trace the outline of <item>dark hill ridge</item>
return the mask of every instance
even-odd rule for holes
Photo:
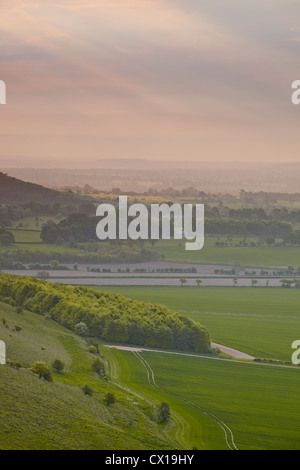
[[[27,182],[11,177],[6,174],[0,172],[0,204],[25,204],[31,202],[38,202],[42,204],[48,204],[52,205],[58,203],[65,205],[72,204],[76,204],[84,202],[84,199],[72,193],[56,191],[39,185]]]

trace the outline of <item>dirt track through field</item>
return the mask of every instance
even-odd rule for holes
[[[211,343],[211,345],[212,347],[220,349],[222,353],[223,353],[229,356],[240,359],[254,360],[255,359],[254,357],[242,352],[235,349],[224,346],[217,343]]]
[[[237,359],[241,359],[254,360],[254,357],[242,352],[226,346],[221,345],[217,343],[211,343],[211,347],[220,349],[223,353],[227,355]],[[153,351],[148,349],[135,347],[118,346],[114,346],[106,345],[106,347],[111,347],[116,348],[122,350],[126,350],[134,352],[134,351],[138,352],[147,351]],[[163,353],[167,353],[167,351],[158,351]],[[191,355],[189,354],[185,354],[183,352],[182,355]],[[176,354],[180,354],[182,353],[173,353]],[[157,350],[154,352],[158,352]]]
[[[143,365],[147,373],[147,377],[149,384],[153,386],[158,389],[160,389],[169,394],[182,400],[186,403],[199,410],[204,414],[208,416],[216,422],[219,427],[224,431],[225,440],[227,447],[231,450],[239,450],[235,443],[233,433],[229,426],[217,416],[208,410],[181,396],[164,388],[157,385],[154,372],[150,365],[142,355],[137,351],[131,351]]]

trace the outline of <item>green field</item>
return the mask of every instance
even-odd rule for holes
[[[0,393],[2,404],[0,411],[0,449],[222,449],[299,449],[300,443],[298,391],[300,384],[299,369],[265,364],[237,362],[229,359],[143,351],[139,353],[106,348],[100,343],[100,350],[106,359],[109,376],[108,383],[100,379],[91,371],[91,364],[95,356],[88,352],[86,341],[53,321],[37,314],[28,312],[18,313],[15,307],[0,303],[0,338],[6,342],[8,358],[22,363],[23,368],[18,371],[5,366],[0,366]],[[299,324],[298,308],[300,297],[299,290],[270,289],[210,288],[108,288],[104,289],[138,299],[165,304],[177,311],[185,312],[208,327],[213,340],[251,353],[258,352],[260,356],[290,360],[292,340],[297,339]],[[41,360],[50,365],[56,357],[65,363],[65,373],[54,375],[54,383],[47,383],[34,376],[28,369],[34,361]],[[163,401],[170,403],[172,420],[166,426],[158,425],[151,416],[156,405]],[[116,404],[108,407],[102,402],[106,391],[114,392],[117,399]],[[94,391],[94,397],[85,397],[81,389],[87,382]]]
[[[209,331],[213,341],[240,350],[256,357],[277,359],[290,362],[292,353],[291,345],[294,340],[299,339],[300,321],[300,291],[296,289],[268,288],[257,289],[241,288],[199,288],[163,287],[105,287],[106,291],[119,293],[143,301],[149,301],[166,305],[174,310],[185,314],[204,325]]]
[[[109,374],[109,382],[102,381],[90,370],[94,356],[88,352],[86,341],[53,321],[31,312],[18,313],[15,307],[0,303],[0,338],[6,342],[8,357],[24,364],[20,372],[5,366],[0,366],[0,393],[2,404],[0,408],[0,449],[182,449],[299,450],[300,442],[298,390],[300,385],[299,368],[240,362],[209,357],[194,357],[185,355],[143,351],[139,353],[106,348],[100,343],[100,351],[106,357]],[[230,346],[258,357],[291,361],[291,344],[298,336],[300,320],[300,289],[269,288],[253,289],[246,288],[128,287],[107,287],[99,289],[144,301],[163,304],[200,322],[209,330],[213,341]],[[46,383],[35,377],[28,369],[34,361],[41,360],[49,364],[56,358],[62,359],[65,364],[65,373],[55,375],[54,383]],[[157,425],[151,416],[156,405],[164,400],[170,405],[172,420],[165,426]],[[103,399],[106,391],[112,391],[117,397],[117,403],[110,407],[104,406]],[[85,397],[81,389],[87,382],[95,392],[93,397]],[[16,332],[16,326],[21,327],[21,331]]]
[[[174,420],[179,414],[182,419],[179,437],[182,442],[189,441],[194,448],[211,450],[218,449],[263,450],[299,449],[300,441],[300,431],[299,427],[300,409],[298,394],[300,379],[298,370],[253,364],[234,363],[230,361],[224,361],[159,353],[144,352],[137,354],[128,351],[110,350],[110,353],[119,364],[121,382],[136,389],[139,393],[159,401],[164,400],[169,403],[174,414]]]
[[[15,243],[9,246],[0,246],[0,252],[5,253],[13,252],[18,251],[25,251],[45,253],[49,253],[54,252],[64,254],[78,254],[82,251],[74,249],[68,247],[64,245],[57,245],[44,243],[40,237],[41,232],[37,229],[10,229],[9,231],[13,234],[15,239]],[[34,258],[32,261],[35,262]]]
[[[14,235],[14,236],[16,244],[28,244],[26,243],[35,244],[42,244],[42,241],[40,237],[40,232],[36,230],[29,230],[13,229],[9,231]]]
[[[215,247],[214,244],[219,239],[215,238],[205,237],[204,249],[197,251],[186,251],[184,241],[174,240],[159,241],[155,246],[155,250],[168,261],[172,261],[188,263],[198,263],[205,264],[226,265],[231,266],[238,264],[245,266],[261,267],[276,266],[287,266],[300,267],[300,248],[290,247],[270,247],[266,246],[258,247],[237,247],[233,246],[227,247]]]
[[[161,258],[167,261],[175,262],[208,264],[233,266],[237,264],[248,267],[256,267],[287,266],[300,267],[300,247],[269,247],[263,244],[263,239],[246,238],[248,246],[238,246],[242,238],[232,238],[232,242],[233,246],[223,247],[215,247],[217,241],[226,241],[226,238],[206,237],[204,248],[198,251],[185,251],[185,240],[160,240],[155,244],[154,249]],[[88,243],[81,243],[81,249],[77,249],[71,248],[66,245],[48,244],[42,242],[40,235],[41,225],[49,219],[49,217],[39,217],[39,227],[36,227],[35,217],[29,217],[20,220],[24,227],[17,230],[15,228],[9,229],[15,237],[16,243],[8,247],[4,246],[0,247],[0,252],[6,253],[21,250],[46,253],[54,252],[71,256],[82,253],[85,254],[84,247],[88,247]],[[109,241],[99,243],[99,253],[110,253],[113,246]],[[143,244],[145,248],[150,249],[152,244],[148,241]],[[263,246],[249,246],[253,243],[258,243],[259,241]],[[129,242],[128,248],[132,248]]]
[[[95,356],[88,352],[85,341],[56,323],[41,316],[30,312],[17,313],[16,309],[0,302],[0,339],[6,342],[8,359],[20,362],[24,367],[18,371],[7,366],[0,365],[0,394],[1,398],[0,415],[0,450],[42,450],[137,449],[168,449],[174,447],[172,424],[163,427],[150,420],[152,408],[148,403],[110,383],[102,380],[90,369]],[[56,357],[65,363],[65,370],[63,374],[54,374],[54,383],[49,383],[37,378],[27,369],[36,361],[45,361],[49,366]],[[116,403],[108,407],[102,401],[107,392],[115,393]],[[81,389],[87,383],[94,391],[94,395],[90,397],[85,396]],[[16,326],[22,327],[20,331],[16,331]],[[6,319],[6,327],[2,322]]]
[[[54,216],[38,216],[37,219],[33,216],[30,216],[19,219],[14,223],[14,227],[17,227],[32,230],[41,230],[42,225],[48,221],[48,220],[52,220],[55,223],[59,222],[58,218]]]

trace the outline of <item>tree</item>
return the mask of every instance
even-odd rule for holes
[[[203,280],[197,279],[196,280],[197,286],[200,287],[201,287],[202,281]]]
[[[110,293],[106,294],[92,288],[66,286],[62,284],[54,284],[35,279],[7,274],[0,274],[0,296],[4,302],[17,306],[21,306],[24,310],[43,315],[45,319],[51,319],[87,339],[87,348],[92,345],[97,348],[99,339],[113,343],[118,342],[161,348],[203,352],[209,348],[210,344],[207,330],[199,325],[194,321],[162,305],[134,300]],[[91,357],[91,364],[95,358]]]
[[[90,349],[91,345],[94,349],[95,348],[97,354],[101,353],[99,351],[99,345],[96,339],[93,338],[89,338],[87,342]],[[92,352],[91,350],[90,352]]]
[[[187,283],[187,279],[183,278],[180,278],[181,287],[183,287],[183,285]]]
[[[89,330],[86,324],[82,322],[81,322],[76,325],[75,326],[75,331],[77,335],[85,337],[88,334]]]
[[[233,268],[236,274],[239,274],[242,269],[243,269],[241,265],[239,263],[235,263],[237,264],[234,264]]]
[[[87,384],[82,388],[84,394],[87,396],[91,396],[93,395],[93,391],[91,387]]]
[[[118,342],[122,342],[124,343],[128,341],[128,329],[126,323],[120,319],[116,319],[114,320],[110,320],[107,324],[105,331],[105,339],[112,342],[114,341]]]
[[[170,411],[170,406],[166,402],[162,402],[159,406],[156,413],[156,418],[159,423],[165,423],[170,417],[171,416]]]
[[[53,269],[57,269],[59,266],[59,262],[56,260],[51,260],[50,262],[52,270]]]
[[[132,419],[130,419],[128,425],[129,423],[129,425],[130,431],[131,429],[135,423],[136,422]]]
[[[95,346],[91,345],[90,347],[89,345],[88,351],[92,354],[94,355],[97,354],[97,348]]]
[[[294,282],[294,287],[296,288],[300,288],[300,279],[294,279],[293,284]]]
[[[45,243],[54,244],[58,241],[57,240],[61,235],[57,227],[53,222],[49,221],[43,226],[41,234],[41,238]]]
[[[286,279],[282,279],[281,281],[280,279],[280,283],[283,285],[280,287],[285,288],[291,288],[293,284],[294,281]]]
[[[258,283],[258,281],[254,279],[252,279],[251,282],[252,287],[255,287]]]
[[[16,242],[13,234],[12,233],[7,231],[4,229],[0,229],[0,244],[3,246],[8,246]]]
[[[273,237],[269,237],[265,239],[265,243],[269,246],[274,245],[275,243],[275,239]]]
[[[64,369],[65,365],[61,360],[57,359],[55,359],[52,364],[52,370],[57,373],[62,373]]]
[[[46,363],[37,361],[38,362],[33,363],[31,368],[29,369],[33,374],[38,375],[39,378],[49,382],[53,382],[52,372],[50,368],[48,367]]]
[[[17,370],[21,369],[23,367],[22,364],[16,361],[15,361],[8,359],[7,358],[6,364],[12,368],[16,369]]]
[[[97,358],[92,364],[92,371],[94,372],[102,378],[104,378],[106,375],[105,365],[103,361],[101,359]]]
[[[108,406],[109,406],[115,403],[116,400],[114,394],[109,392],[105,395],[104,399],[104,403]]]
[[[238,278],[236,277],[233,278],[233,283],[234,287],[237,287],[238,283]]]

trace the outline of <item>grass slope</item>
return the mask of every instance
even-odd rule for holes
[[[32,450],[55,449],[167,449],[176,446],[165,430],[150,419],[151,408],[149,404],[122,390],[110,383],[99,379],[91,370],[91,364],[95,357],[88,352],[84,341],[52,321],[30,312],[17,313],[13,307],[0,303],[0,339],[6,342],[8,358],[22,363],[24,367],[18,371],[7,366],[0,366],[0,449],[27,449]],[[54,374],[54,383],[47,383],[37,378],[27,369],[34,361],[41,360],[50,365],[55,358],[61,359],[67,365],[64,374]],[[103,398],[108,391],[114,393],[117,400],[114,406],[107,407],[103,402]],[[86,397],[80,388],[87,383],[94,391],[93,397]],[[20,332],[14,331],[16,324],[22,328]],[[6,320],[8,327],[4,326],[2,319]]]
[[[0,173],[0,202],[7,204],[24,204],[37,201],[42,204],[53,204],[57,203],[64,204],[69,204],[81,202],[83,200],[74,194],[53,190],[33,183],[25,182],[16,178]]]

